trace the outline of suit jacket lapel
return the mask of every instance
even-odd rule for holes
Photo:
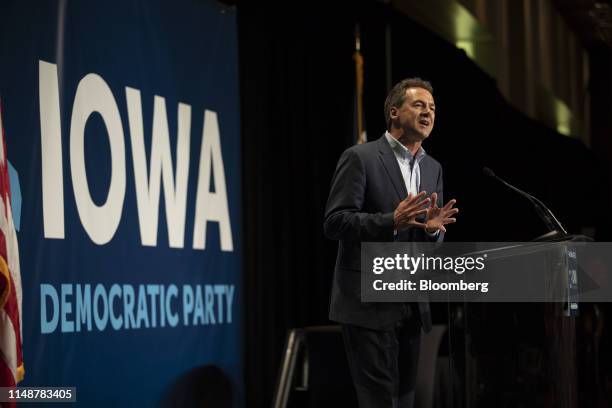
[[[379,157],[392,183],[400,201],[407,197],[407,192],[404,180],[403,179],[399,165],[395,156],[384,134],[378,141],[379,147]]]
[[[436,191],[436,184],[432,172],[432,168],[429,161],[426,156],[419,162],[420,176],[420,182],[419,191],[426,191],[428,196],[432,193]]]

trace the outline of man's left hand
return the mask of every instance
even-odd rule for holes
[[[431,234],[435,233],[437,231],[446,232],[445,224],[456,223],[456,219],[453,216],[459,212],[459,208],[453,208],[456,202],[454,198],[441,208],[437,206],[437,193],[433,193],[431,196],[431,204],[427,211],[426,218],[426,231]]]

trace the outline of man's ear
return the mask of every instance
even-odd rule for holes
[[[397,118],[398,116],[398,108],[394,107],[391,107],[390,112],[390,119],[392,120]]]

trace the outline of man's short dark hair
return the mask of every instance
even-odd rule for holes
[[[428,91],[433,95],[433,88],[430,82],[417,77],[405,79],[395,84],[387,96],[384,105],[384,113],[387,126],[387,131],[390,127],[390,112],[392,107],[399,108],[404,102],[407,88],[422,88]]]

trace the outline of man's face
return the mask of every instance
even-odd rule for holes
[[[403,104],[398,108],[391,108],[390,116],[395,126],[404,130],[404,134],[407,139],[411,141],[421,141],[428,137],[433,128],[435,119],[435,105],[433,97],[431,93],[424,88],[413,87],[406,90],[406,96]]]

